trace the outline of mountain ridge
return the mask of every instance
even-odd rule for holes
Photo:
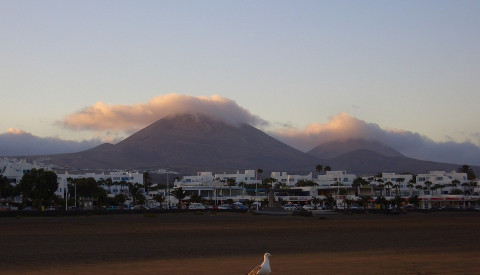
[[[425,161],[409,158],[397,151],[377,141],[356,139],[324,143],[305,153],[291,147],[268,135],[264,132],[248,124],[231,124],[200,114],[167,115],[116,144],[105,143],[90,149],[75,153],[41,156],[50,163],[62,167],[96,170],[118,169],[131,170],[156,170],[165,168],[185,173],[195,173],[201,171],[209,171],[218,173],[227,172],[232,173],[240,170],[261,169],[266,172],[279,171],[293,173],[311,172],[319,164],[331,167],[335,170],[343,170],[360,175],[382,172],[399,172],[426,173],[432,170],[454,170],[460,165]],[[476,171],[480,171],[479,167],[473,167]]]

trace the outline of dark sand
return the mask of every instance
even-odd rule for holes
[[[0,219],[0,274],[245,274],[262,261],[264,252],[271,252],[272,274],[480,274],[480,212],[439,212],[435,213],[409,213],[397,216],[378,214],[330,215],[324,217],[270,216],[232,213],[204,214],[184,213],[175,214],[86,216],[72,217],[25,217]]]

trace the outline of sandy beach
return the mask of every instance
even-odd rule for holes
[[[154,214],[136,214],[65,217],[29,217],[1,218],[0,253],[1,274],[239,274],[245,274],[262,261],[264,252],[271,252],[272,274],[480,274],[480,241],[478,237],[480,230],[480,212],[468,212],[408,213],[396,216],[380,214],[331,215],[310,217],[253,215],[248,213],[204,213]]]

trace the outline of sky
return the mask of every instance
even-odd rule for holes
[[[116,142],[168,114],[185,110],[211,112],[232,122],[247,122],[302,151],[307,151],[319,144],[337,138],[376,138],[411,157],[480,165],[480,50],[480,1],[178,1],[40,1],[0,0],[0,97],[3,103],[0,109],[0,154],[32,154],[41,149],[52,153],[80,150],[105,142]]]

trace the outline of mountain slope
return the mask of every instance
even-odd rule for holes
[[[435,170],[451,171],[456,169],[460,166],[456,164],[439,163],[437,162],[419,160],[403,156],[389,157],[370,150],[363,149],[348,152],[328,160],[328,165],[335,168],[335,170],[345,170],[351,173],[359,175],[372,175],[383,172],[407,173],[406,172],[415,174],[424,173]]]
[[[307,153],[318,158],[323,159],[330,159],[352,151],[361,150],[367,150],[378,153],[384,156],[389,157],[397,157],[404,156],[399,152],[392,148],[385,145],[380,142],[374,140],[356,139],[350,139],[345,141],[335,141],[324,143],[314,148]]]
[[[287,169],[291,170],[306,171],[313,169],[317,162],[316,158],[295,149],[269,136],[263,132],[247,124],[235,126],[201,115],[177,115],[163,118],[141,130],[115,145],[104,144],[89,150],[73,154],[51,156],[51,161],[56,164],[79,168],[121,169],[155,168],[168,167],[179,170],[193,172],[206,170],[211,171],[233,171],[247,169],[282,170]]]

